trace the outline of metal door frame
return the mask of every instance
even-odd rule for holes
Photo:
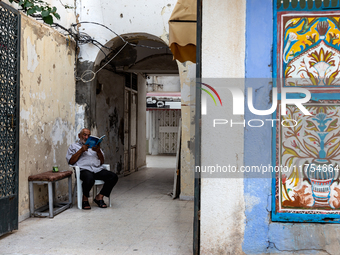
[[[16,53],[17,53],[16,58],[17,61],[16,66],[17,70],[15,83],[16,89],[15,95],[16,99],[14,104],[16,108],[14,117],[12,116],[13,120],[15,124],[14,128],[14,132],[15,138],[13,142],[15,147],[14,150],[15,155],[14,158],[14,170],[15,176],[14,180],[15,184],[15,193],[12,195],[0,198],[0,213],[2,216],[1,218],[5,221],[7,221],[7,230],[2,230],[0,224],[0,236],[8,232],[13,230],[18,229],[18,205],[19,187],[18,183],[19,179],[19,121],[20,99],[20,53],[21,31],[21,16],[19,11],[4,3],[0,1],[0,6],[8,10],[17,16],[17,20]],[[3,214],[4,211],[9,214],[7,218]],[[8,221],[12,221],[12,225],[10,225]]]

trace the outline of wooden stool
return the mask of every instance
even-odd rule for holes
[[[72,206],[72,171],[68,171],[56,172],[49,171],[39,174],[28,176],[30,195],[30,212],[31,216],[48,216],[52,219],[56,213],[57,214],[63,211]],[[49,200],[48,204],[39,208],[35,210],[34,207],[34,193],[33,184],[48,184],[48,194]],[[54,196],[53,191],[55,187],[55,182],[67,178],[68,178],[69,201],[65,203],[54,203]],[[49,207],[49,212],[42,212],[48,209]],[[55,210],[54,207],[58,207]],[[52,187],[53,184],[53,189]]]

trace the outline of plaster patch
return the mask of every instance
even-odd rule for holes
[[[190,93],[191,89],[190,84],[183,83],[181,91],[181,95],[182,103],[188,104],[189,103],[190,103],[191,96]]]
[[[37,54],[35,49],[35,45],[32,44],[29,36],[27,39],[27,70],[28,70],[33,73],[34,73],[35,70],[39,63],[38,59],[37,58]]]
[[[165,15],[164,14],[166,10],[166,7],[165,6],[162,8],[161,15]]]
[[[39,144],[40,142],[37,137],[37,135],[35,135],[34,138],[36,144]]]
[[[40,96],[37,98],[44,100],[46,99],[46,94],[43,92],[37,94]]]
[[[68,126],[66,122],[64,124],[63,121],[59,118],[57,118],[53,126],[51,133],[52,143],[53,145],[57,145],[59,141],[60,145],[62,143],[65,136],[65,131],[68,131]]]
[[[23,109],[20,111],[20,118],[23,120],[29,120],[30,114],[30,112]]]
[[[246,209],[247,212],[251,212],[254,206],[260,203],[260,198],[255,196],[253,196],[249,194],[245,193],[244,197],[245,201]]]
[[[53,163],[56,163],[56,151],[58,151],[58,146],[57,148],[58,142],[61,146],[62,145],[65,138],[67,139],[66,144],[72,144],[73,130],[72,128],[67,121],[62,121],[62,119],[61,118],[57,118],[54,123],[51,132],[52,147],[53,159]]]
[[[76,127],[75,132],[76,130],[75,135],[76,135],[75,138],[76,139],[79,137],[77,136],[81,129],[84,128],[85,122],[84,123],[85,117],[85,105],[81,105],[77,104],[76,107],[75,125]]]

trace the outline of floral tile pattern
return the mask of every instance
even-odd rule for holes
[[[340,16],[329,13],[315,14],[311,13],[305,14],[300,13],[290,14],[280,14],[281,24],[280,33],[279,52],[280,56],[279,61],[279,76],[284,78],[284,86],[323,87],[332,87],[340,85],[340,68],[339,64],[340,46],[340,40],[339,36],[340,32]]]
[[[275,173],[275,180],[273,184],[275,212],[289,215],[315,215],[340,218],[340,97],[335,97],[340,90],[340,14],[333,12],[322,12],[284,12],[278,13],[277,48],[277,65],[276,76],[283,79],[279,87],[305,87],[311,91],[313,100],[304,105],[311,115],[305,115],[294,105],[287,106],[286,115],[276,117],[281,121],[277,123],[275,133],[275,144],[273,148],[275,157],[274,164],[285,170]],[[322,218],[314,219],[308,216],[308,221],[318,221]],[[290,221],[290,216],[284,216],[283,220]],[[298,221],[305,221],[299,216]],[[333,99],[329,100],[331,93]]]
[[[340,148],[340,101],[326,101],[316,104],[309,104],[306,108],[312,115],[305,115],[295,106],[287,106],[287,114],[281,117],[278,127],[277,144],[277,151],[279,154],[277,165],[283,165],[286,170],[277,174],[277,179],[278,197],[277,201],[280,211],[294,212],[303,210],[308,211],[315,210],[315,213],[323,213],[332,210],[340,211],[340,191],[339,178]]]

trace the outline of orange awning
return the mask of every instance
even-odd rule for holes
[[[196,64],[196,31],[197,9],[197,0],[178,0],[178,1],[171,15],[169,22],[169,40],[170,48],[175,59],[181,62],[190,61]]]

